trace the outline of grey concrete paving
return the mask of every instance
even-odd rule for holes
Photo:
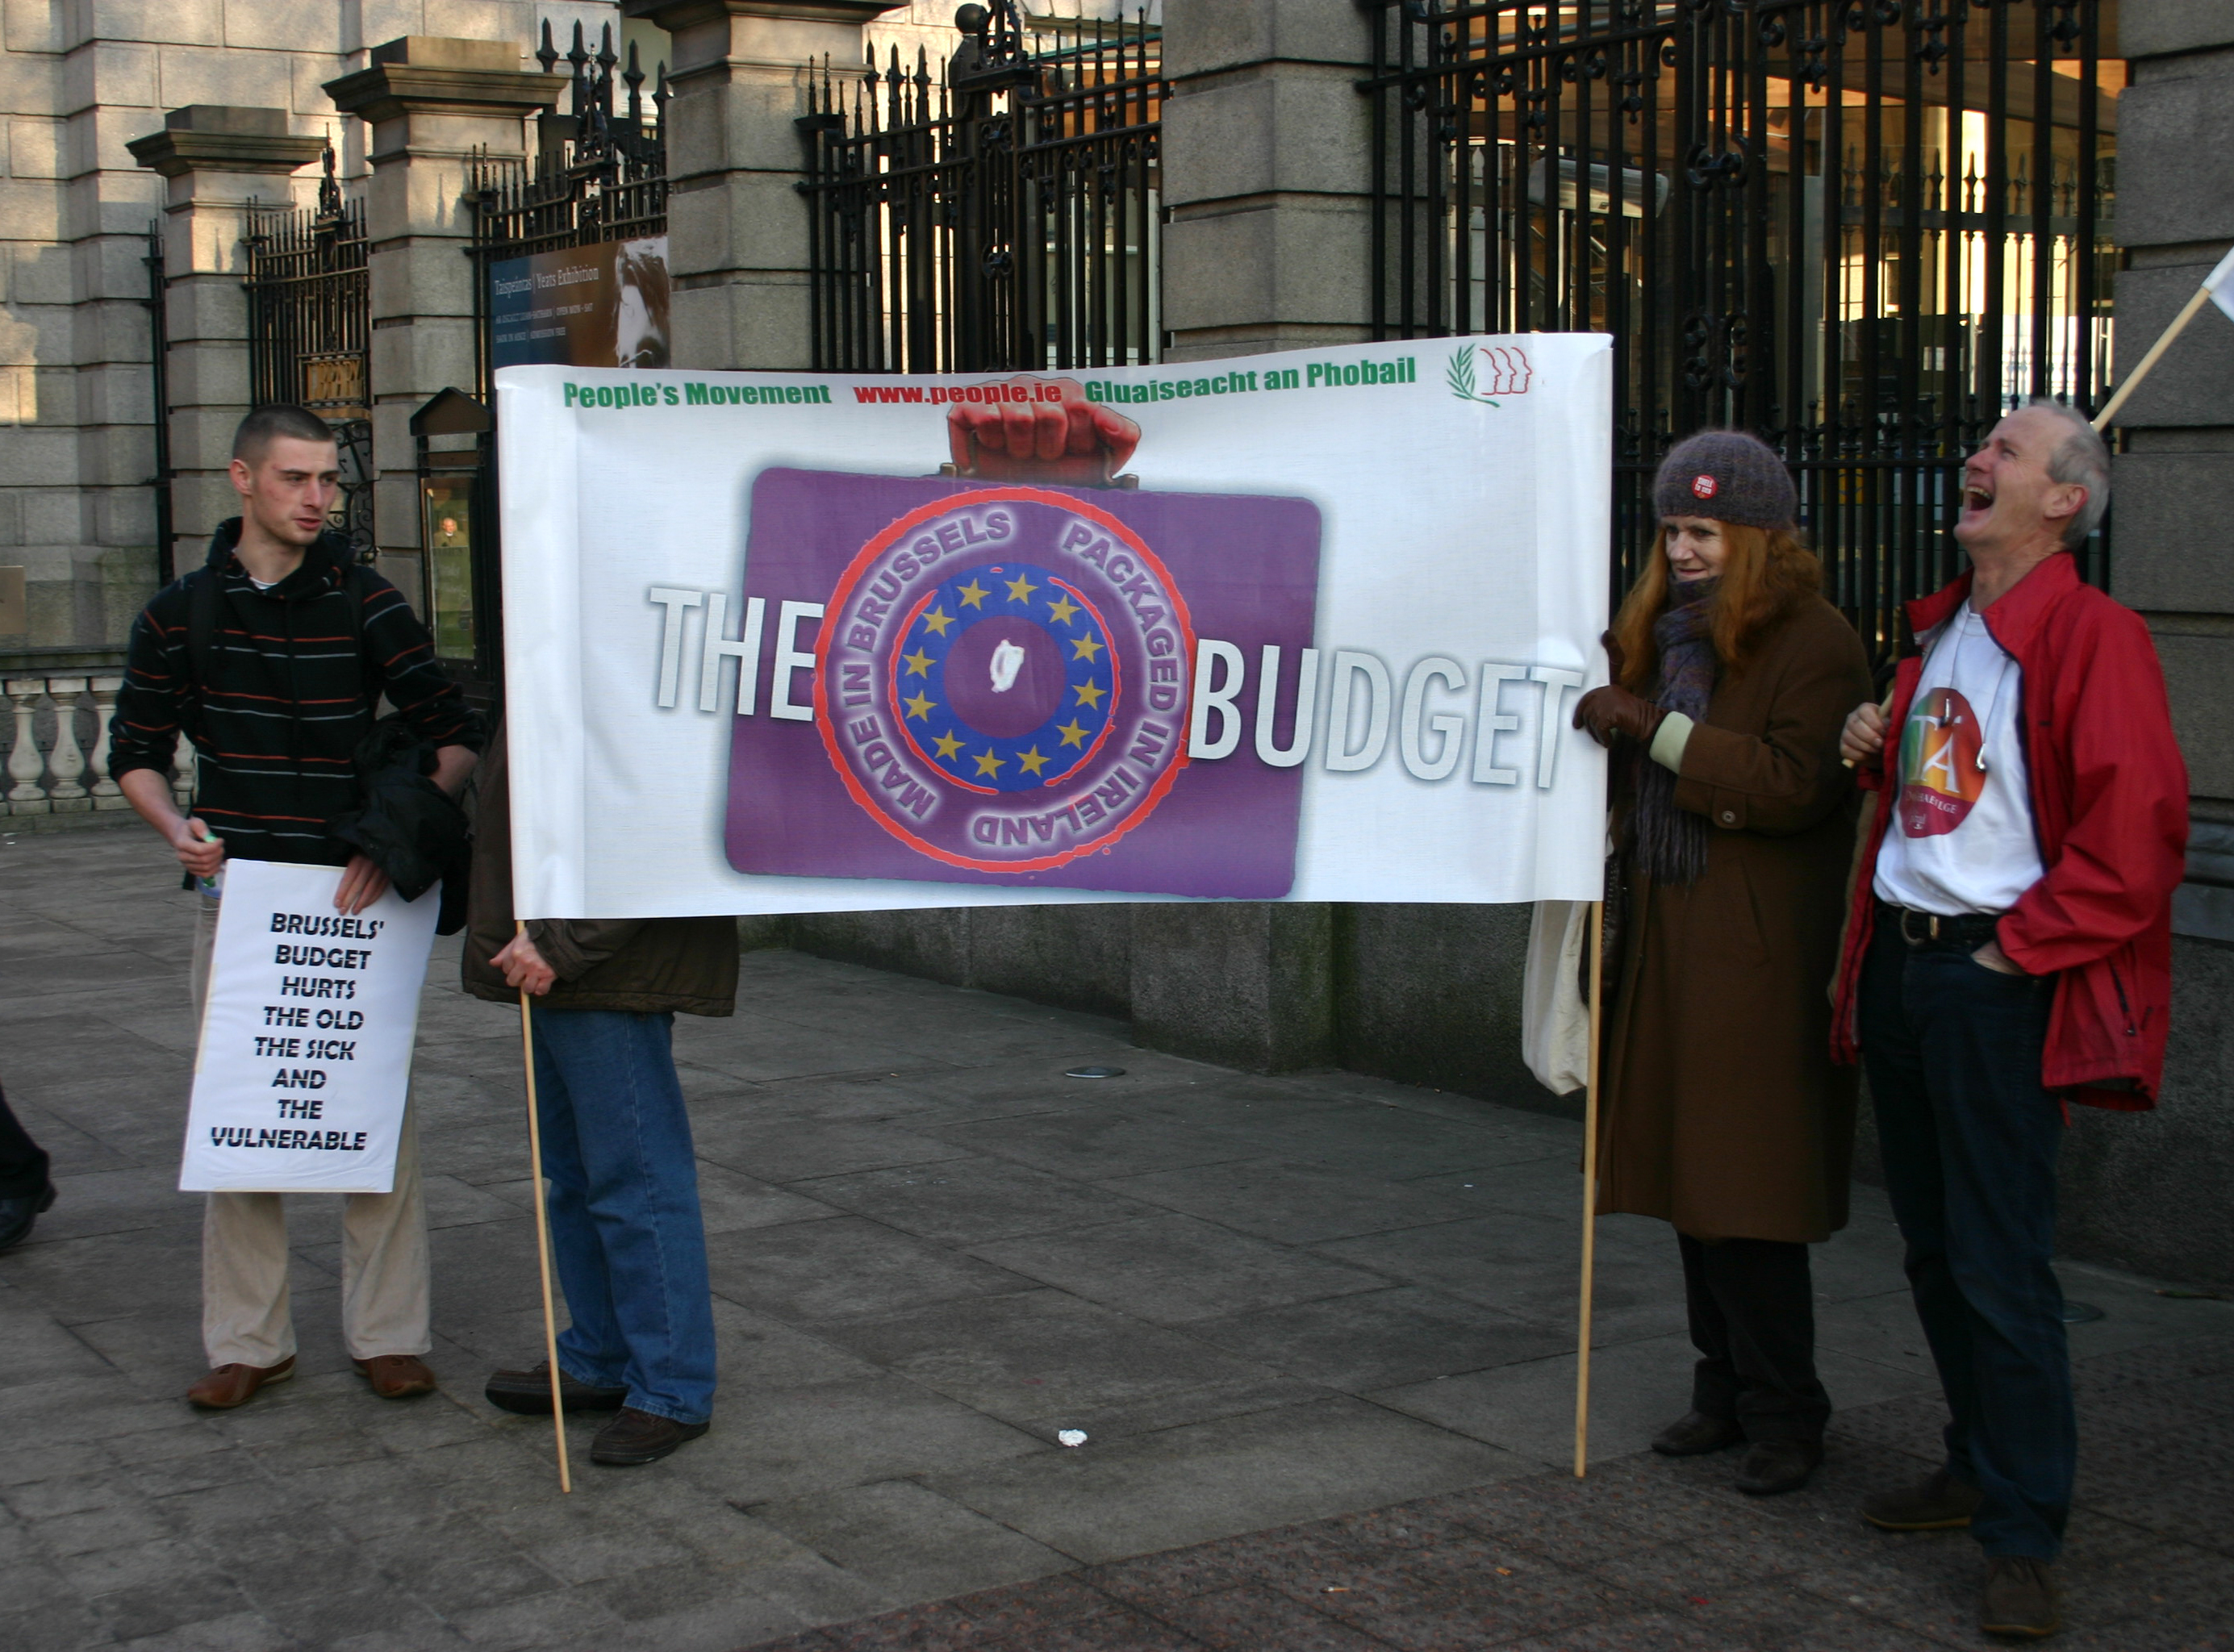
[[[1373,1617],[1301,1620],[1257,1533],[1340,1526],[1352,1570],[1366,1512],[1406,1505],[1458,1555],[1488,1542],[1482,1511],[1557,1510],[1571,1439],[1578,1131],[1558,1120],[1337,1073],[1271,1081],[1132,1048],[1120,1024],[780,952],[748,955],[737,1018],[677,1021],[677,1047],[696,1125],[722,1345],[722,1388],[710,1435],[649,1470],[596,1470],[576,1429],[577,1492],[557,1494],[547,1425],[495,1413],[479,1394],[487,1368],[537,1358],[539,1330],[514,1017],[456,991],[454,944],[439,945],[424,1002],[416,1084],[434,1224],[439,1395],[383,1404],[350,1373],[336,1336],[338,1230],[332,1200],[296,1203],[300,1375],[233,1414],[198,1415],[180,1397],[198,1373],[198,1199],[173,1191],[193,1038],[183,982],[190,913],[160,845],[129,827],[0,839],[0,1082],[55,1159],[60,1200],[0,1277],[0,1647],[728,1649],[792,1635],[804,1645],[1477,1645],[1496,1614],[1447,1635],[1432,1579],[1408,1629],[1401,1576],[1427,1577],[1416,1552],[1378,1581]],[[1852,1434],[1831,1479],[1928,1446],[1933,1390],[1881,1199],[1863,1190],[1854,1227],[1819,1252],[1825,1374]],[[1689,1360],[1672,1240],[1658,1224],[1617,1218],[1601,1224],[1592,1481],[1612,1503],[1662,1468],[1635,1455],[1685,1400]],[[2091,1371],[2234,1335],[2234,1305],[2159,1296],[2148,1283],[2074,1267],[2066,1283],[2110,1314],[2074,1337]],[[2159,1400],[2128,1378],[2109,1452],[2218,1452],[2224,1364],[2173,1369]],[[1136,1623],[1094,1615],[1151,1610],[1127,1579],[1173,1576],[1173,1551],[1222,1556],[1230,1601]],[[1616,1575],[1638,1533],[1612,1518],[1597,1563],[1543,1595],[1634,1616],[1637,1573]],[[907,1609],[1020,1588],[1000,1640]],[[2160,1587],[2173,1600],[2234,1599],[2198,1551],[2181,1551]],[[1819,1588],[1864,1590],[1870,1561],[1830,1549],[1802,1557]],[[2144,1546],[2162,1499],[2129,1475],[2117,1531]],[[1697,1520],[1752,1518],[1727,1495],[1655,1540],[1707,1541]],[[1701,1499],[1726,1465],[1688,1468],[1666,1497]],[[2224,1507],[2225,1485],[2181,1482],[2196,1518]],[[1546,1606],[1510,1611],[1510,1639],[1564,1619]],[[1122,1065],[1120,1080],[1068,1081],[1065,1067]]]

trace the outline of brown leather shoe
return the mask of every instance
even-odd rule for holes
[[[1983,1497],[1976,1488],[1956,1479],[1944,1466],[1911,1486],[1874,1494],[1864,1500],[1859,1512],[1865,1521],[1883,1530],[1899,1532],[1915,1532],[1967,1528]]]
[[[265,1386],[287,1380],[294,1374],[295,1357],[290,1356],[271,1368],[258,1368],[243,1363],[228,1363],[216,1367],[190,1388],[185,1396],[192,1405],[203,1409],[231,1409],[244,1404]]]
[[[2050,1637],[2061,1628],[2058,1594],[2048,1563],[2028,1556],[1990,1556],[1981,1601],[1981,1630],[1990,1635],[2034,1639]]]
[[[1734,1419],[1711,1417],[1694,1409],[1662,1430],[1650,1443],[1656,1453],[1673,1457],[1683,1457],[1715,1453],[1745,1441],[1744,1431]]]
[[[352,1359],[353,1367],[367,1380],[374,1393],[383,1399],[396,1400],[432,1393],[437,1386],[435,1376],[421,1358],[415,1355],[389,1355],[375,1356],[368,1360]]]
[[[643,1466],[667,1457],[683,1445],[708,1433],[709,1423],[686,1424],[625,1407],[592,1438],[591,1459],[594,1463],[611,1466]]]

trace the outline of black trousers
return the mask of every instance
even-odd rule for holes
[[[1816,1374],[1809,1249],[1805,1244],[1745,1238],[1704,1241],[1679,1232],[1691,1337],[1702,1356],[1695,1368],[1692,1408],[1704,1415],[1739,1422],[1749,1441],[1800,1440],[1819,1443],[1831,1413],[1831,1402]]]
[[[0,1092],[0,1198],[36,1198],[48,1184],[49,1156],[28,1136],[7,1105],[3,1092]]]

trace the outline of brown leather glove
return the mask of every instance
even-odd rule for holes
[[[1621,687],[1619,681],[1625,666],[1625,654],[1618,642],[1610,631],[1600,639],[1609,656],[1610,674],[1614,681],[1584,695],[1576,707],[1571,726],[1586,730],[1603,746],[1610,747],[1617,732],[1642,744],[1649,745],[1666,714],[1664,708]]]

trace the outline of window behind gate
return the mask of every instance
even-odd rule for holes
[[[1159,123],[1163,95],[1159,33],[1142,18],[1030,35],[1010,0],[957,9],[963,45],[936,79],[922,56],[910,73],[894,53],[886,66],[834,75],[824,65],[799,128],[807,150],[814,365],[819,370],[918,373],[1120,366],[1159,360]]]
[[[341,487],[330,520],[359,561],[370,562],[374,554],[372,441],[369,400],[369,299],[367,240],[362,200],[345,200],[336,178],[335,153],[329,147],[315,209],[251,204],[245,219],[246,286],[251,402],[298,404],[320,415],[333,428],[340,452]]]
[[[1881,656],[1898,642],[1898,603],[1944,583],[1956,565],[1947,535],[1963,458],[2002,412],[2031,396],[2054,396],[2092,413],[2108,376],[2114,117],[2125,65],[2105,53],[2100,0],[1564,0],[1563,4],[1364,0],[1373,16],[1375,336],[1599,330],[1615,337],[1616,550],[1623,587],[1651,542],[1651,473],[1673,440],[1705,425],[1745,427],[1778,447],[1800,478],[1803,521],[1826,560],[1831,591]],[[2090,578],[2107,576],[2100,534],[2081,556]]]

